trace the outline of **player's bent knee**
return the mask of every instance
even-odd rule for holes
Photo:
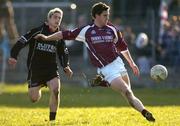
[[[31,97],[30,99],[32,103],[34,103],[38,101],[40,99],[38,98]]]
[[[38,102],[37,101],[41,98],[40,97],[39,95],[30,95],[30,99],[32,103]]]

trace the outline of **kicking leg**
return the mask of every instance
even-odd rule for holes
[[[60,101],[60,79],[56,77],[52,79],[53,80],[48,81],[47,85],[48,85],[50,92],[50,99],[49,103],[50,109],[50,113],[49,117],[50,121],[53,120],[55,120],[56,116],[56,112],[57,112]]]
[[[116,91],[117,91],[123,95],[128,101],[130,105],[138,111],[141,112],[144,108],[144,107],[140,100],[135,97],[130,87],[129,83],[127,83],[121,78],[123,77],[119,77],[115,79],[111,82],[111,88]]]
[[[140,111],[142,114],[148,121],[153,121],[154,123],[155,119],[153,116],[149,111],[144,108],[142,111]],[[122,79],[126,82],[126,84],[128,84],[129,88],[131,89],[131,84],[130,84],[130,80],[128,74],[125,75],[124,76],[122,76]],[[134,94],[132,92],[133,95],[135,100],[136,99],[135,101],[139,101],[140,104],[144,107],[144,105],[142,103],[138,98],[134,96]],[[132,104],[130,103],[130,104]],[[134,107],[136,109],[136,108]],[[132,91],[132,90],[131,91]]]
[[[130,81],[127,73],[125,76],[121,77],[119,77],[115,79],[111,82],[111,88],[114,90],[119,92],[120,93],[126,98],[130,105],[138,111],[142,113],[144,117],[145,116],[146,118],[147,120],[151,121],[155,121],[155,119],[153,118],[151,113],[148,112],[145,108],[141,101],[137,98],[135,97],[131,89]],[[148,117],[148,118],[144,115],[146,115],[146,113],[147,113],[151,114],[151,117]]]

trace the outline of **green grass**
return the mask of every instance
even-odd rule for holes
[[[144,119],[141,115],[129,106],[121,95],[112,91],[111,89],[105,88],[85,88],[73,86],[66,86],[62,85],[61,94],[61,103],[59,111],[57,117],[57,126],[61,125],[62,126],[180,126],[180,89],[164,89],[160,88],[148,89],[138,89],[134,90],[135,95],[140,98],[148,109],[152,111],[157,121],[154,123],[150,123]],[[29,101],[27,93],[27,85],[4,85],[0,84],[0,126],[44,126],[48,125],[48,115],[49,111],[48,106],[49,94],[47,89],[43,89],[42,99],[37,103],[34,104]]]

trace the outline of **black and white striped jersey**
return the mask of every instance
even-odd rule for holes
[[[11,51],[11,57],[17,59],[17,57],[19,53],[22,48],[28,45],[29,47],[28,57],[27,62],[27,66],[29,70],[33,70],[38,72],[42,72],[49,69],[53,70],[57,70],[58,69],[56,57],[57,56],[59,57],[60,61],[62,67],[65,67],[69,65],[69,53],[64,41],[63,40],[55,41],[51,41],[47,42],[47,41],[38,40],[34,39],[35,36],[40,33],[45,35],[49,35],[53,34],[49,28],[49,26],[45,23],[39,27],[33,29],[28,32],[22,36],[20,38],[12,48]]]

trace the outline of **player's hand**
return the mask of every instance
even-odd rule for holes
[[[73,73],[69,66],[68,66],[64,68],[64,71],[66,75],[70,78],[72,77]]]
[[[9,58],[8,61],[9,65],[13,66],[12,67],[12,68],[16,68],[15,67],[17,63],[17,60],[14,58]]]
[[[131,69],[132,69],[135,76],[139,76],[140,74],[138,66],[134,63],[133,63],[131,64],[130,65]]]
[[[48,37],[43,34],[38,34],[33,38],[37,39],[41,39],[40,40],[46,41],[47,38]]]

